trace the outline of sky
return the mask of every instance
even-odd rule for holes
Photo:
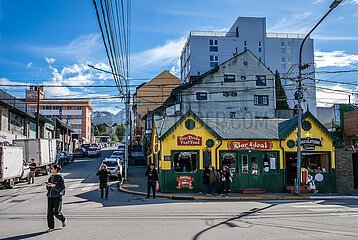
[[[90,85],[114,85],[113,79],[107,74],[90,69],[86,64],[92,64],[99,68],[109,69],[92,0],[38,0],[34,1],[16,0],[0,0],[0,84],[48,84],[82,86],[78,87],[46,88],[45,93],[48,98],[85,97],[93,98],[95,110],[105,110],[115,113],[124,107],[120,99],[112,97],[118,95],[116,88],[91,88]],[[238,16],[255,17],[266,17],[267,32],[282,32],[307,33],[310,29],[326,12],[332,0],[298,0],[294,1],[280,0],[269,1],[263,0],[180,0],[158,0],[154,1],[136,0],[132,2],[131,25],[131,66],[130,77],[134,79],[151,79],[164,70],[168,70],[179,76],[178,60],[186,38],[191,30],[228,30]],[[333,71],[358,69],[358,0],[343,0],[342,4],[334,10],[312,35],[314,40],[316,71]],[[318,106],[329,106],[334,102],[347,102],[349,93],[355,94],[352,99],[357,100],[358,86],[337,83],[319,82],[317,90]],[[315,78],[339,82],[358,83],[358,72],[338,74],[317,74]],[[20,87],[0,87],[16,97],[24,98],[26,86]],[[138,85],[143,81],[131,80],[130,85]],[[325,88],[334,89],[333,93]]]

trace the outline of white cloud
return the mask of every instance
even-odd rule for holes
[[[0,80],[0,85],[16,85],[14,86],[23,85],[30,85],[29,83],[19,82],[15,82],[11,81],[8,79],[4,77],[1,77]],[[18,89],[16,90],[20,89],[18,87],[6,86],[1,86],[0,88],[3,89]]]
[[[352,66],[357,63],[358,63],[358,55],[352,54],[346,54],[345,51],[340,51],[336,50],[338,51],[327,52],[315,51],[315,62],[317,66],[317,68],[324,67],[336,66],[339,67]]]
[[[358,4],[358,0],[352,0],[351,3],[351,4],[355,5]]]
[[[312,13],[308,11],[300,14],[295,14],[281,18],[278,23],[271,27],[269,27],[268,32],[276,31],[281,32],[296,32],[298,33],[305,32],[312,27],[312,23],[317,20],[315,18],[311,17]]]
[[[167,40],[165,44],[145,51],[141,52],[135,54],[131,56],[132,69],[140,70],[147,69],[154,67],[158,67],[158,68],[169,65],[176,65],[179,58],[186,39],[187,38],[183,37],[175,40]]]
[[[46,62],[51,65],[52,64],[56,61],[54,60],[56,59],[52,58],[45,57]]]
[[[312,3],[314,4],[318,4],[324,1],[325,0],[317,0]]]
[[[348,103],[348,95],[351,95],[351,102],[353,102],[357,101],[357,98],[354,98],[354,92],[358,89],[354,90],[343,87],[342,86],[338,84],[331,87],[324,86],[324,88],[328,88],[331,90],[325,89],[321,89],[317,88],[316,92],[317,106],[323,106],[328,107],[326,106],[331,106],[335,103]],[[318,88],[321,85],[317,85]]]
[[[33,63],[31,62],[28,63],[26,68],[28,69],[31,68]]]

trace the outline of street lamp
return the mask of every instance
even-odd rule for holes
[[[128,87],[128,83],[126,78],[119,74],[114,73],[103,69],[98,68],[92,65],[88,64],[87,66],[96,70],[104,72],[110,74],[118,76],[121,78],[123,78],[125,81],[126,92],[125,95],[125,109],[126,113],[125,134],[125,175],[124,179],[127,180],[128,176],[128,134],[129,128],[128,130],[129,112],[130,94]],[[120,91],[121,94],[124,92]]]
[[[299,67],[298,88],[298,92],[297,96],[298,100],[298,117],[297,148],[297,174],[295,182],[295,194],[298,195],[300,194],[301,171],[301,129],[302,115],[301,102],[303,98],[302,93],[302,77],[301,72],[304,67],[306,66],[302,66],[302,55],[303,45],[310,35],[318,26],[342,1],[343,0],[335,0],[330,6],[329,10],[320,20],[309,32],[305,37],[302,42],[300,46],[299,59],[299,64],[298,69]]]

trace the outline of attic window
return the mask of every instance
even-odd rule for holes
[[[224,82],[235,82],[235,75],[224,75]]]

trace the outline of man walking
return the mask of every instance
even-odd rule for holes
[[[35,164],[34,159],[31,159],[31,163],[29,164],[30,172],[28,178],[28,183],[29,185],[32,179],[32,184],[34,184],[35,175],[36,169],[36,162]]]
[[[99,176],[100,184],[101,195],[101,199],[103,199],[104,191],[105,189],[105,199],[108,200],[109,189],[108,182],[109,177],[110,173],[110,172],[105,164],[102,164],[99,169],[96,175]]]
[[[154,164],[150,164],[150,167],[146,170],[145,174],[148,178],[147,185],[147,197],[145,198],[150,198],[150,190],[152,187],[153,196],[154,200],[156,198],[155,194],[156,188],[156,184],[158,180],[158,174],[156,169],[155,168]]]

